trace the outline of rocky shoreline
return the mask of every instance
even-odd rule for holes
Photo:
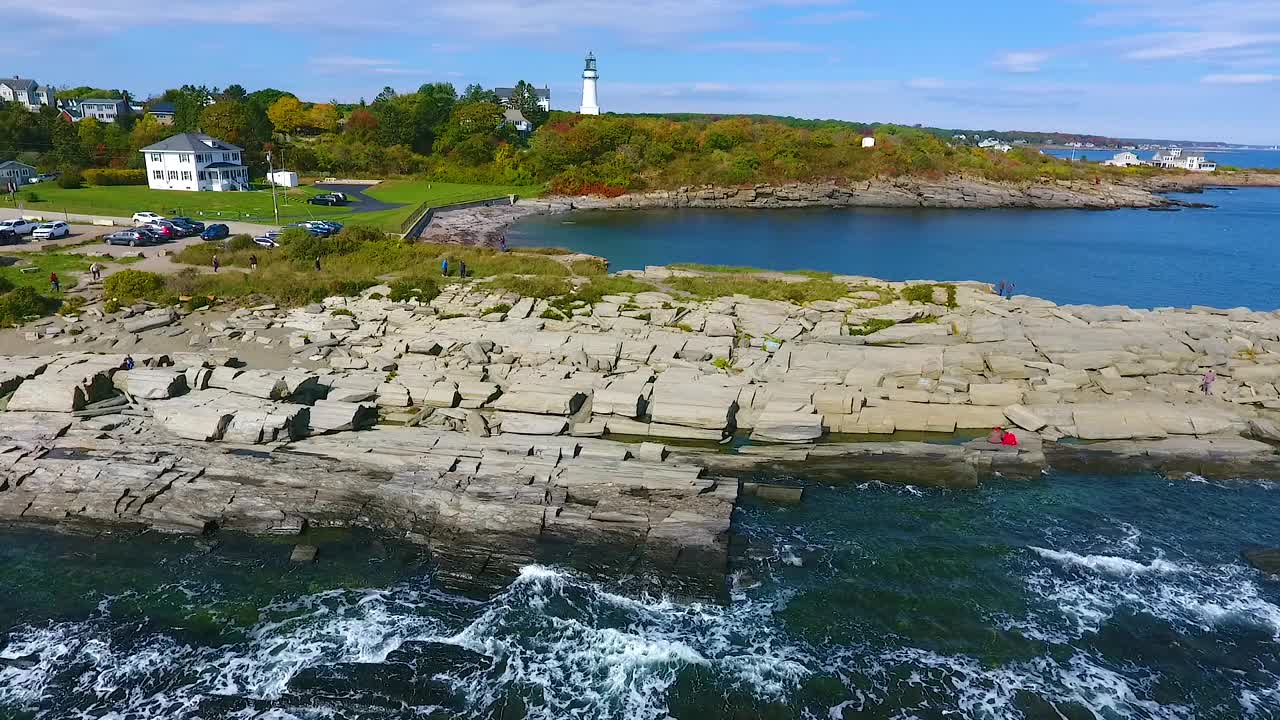
[[[628,210],[674,208],[763,209],[830,207],[969,209],[1082,209],[1105,210],[1128,208],[1149,209],[1210,206],[1167,198],[1165,192],[1199,192],[1212,187],[1280,187],[1280,173],[1238,173],[1205,175],[1185,174],[1136,179],[1131,183],[1109,183],[1097,185],[1082,181],[1049,181],[1033,184],[1000,183],[973,178],[953,177],[935,181],[916,178],[879,179],[846,184],[826,183],[800,183],[738,187],[701,186],[628,194],[613,198],[589,197],[553,197],[521,201],[509,206],[475,208],[439,213],[421,236],[426,240],[497,248],[507,227],[527,216],[595,209],[623,209]]]
[[[365,526],[427,547],[445,578],[462,587],[498,584],[528,562],[557,562],[604,574],[667,579],[692,596],[717,597],[724,590],[735,505],[744,493],[775,502],[803,502],[803,483],[862,479],[971,488],[996,475],[1033,480],[1052,469],[1276,477],[1280,469],[1280,311],[1062,306],[1032,297],[1001,298],[977,282],[926,288],[846,276],[847,296],[803,305],[738,296],[697,301],[668,288],[674,278],[698,273],[654,267],[636,275],[661,291],[621,294],[563,312],[476,280],[451,286],[430,302],[389,302],[384,287],[302,308],[255,307],[225,315],[142,304],[109,315],[93,302],[78,317],[47,319],[21,331],[22,352],[0,360],[0,522],[64,528],[126,527],[166,533],[243,532],[294,535],[304,544],[308,528]],[[1019,447],[989,446],[982,437],[995,424],[1016,428]],[[1219,378],[1207,396],[1199,385],[1209,369]],[[767,274],[770,281],[804,281],[802,276]],[[265,354],[276,362],[249,364],[240,360]]]

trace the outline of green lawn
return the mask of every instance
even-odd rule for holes
[[[190,192],[153,190],[144,186],[93,186],[70,190],[57,187],[54,183],[41,183],[18,192],[18,199],[27,211],[52,217],[62,212],[127,217],[139,211],[150,211],[168,215],[185,215],[208,222],[227,221],[259,222],[269,224],[273,222],[272,195],[268,189],[246,192]],[[394,232],[422,201],[438,205],[497,197],[514,193],[526,198],[538,194],[537,187],[474,185],[429,182],[422,180],[391,180],[370,188],[367,192],[373,198],[390,203],[405,204],[402,208],[366,213],[352,213],[350,207],[333,207],[310,205],[305,202],[306,198],[324,191],[310,186],[277,191],[282,224],[304,219],[333,219],[348,223],[369,224]],[[15,207],[15,203],[3,196],[0,207]]]
[[[58,273],[62,288],[68,290],[75,286],[75,275],[87,272],[94,259],[81,255],[61,253],[11,253],[6,256],[31,261],[31,265],[39,269],[31,272],[23,272],[16,266],[0,266],[0,276],[10,281],[15,286],[31,286],[47,296],[54,297],[62,296],[51,292],[49,279],[50,273]],[[105,263],[108,259],[96,259]]]

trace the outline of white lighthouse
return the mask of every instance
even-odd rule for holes
[[[579,114],[588,115],[600,115],[597,97],[597,85],[598,75],[596,58],[593,53],[589,52],[585,60],[585,68],[583,72],[583,88],[582,103]]]

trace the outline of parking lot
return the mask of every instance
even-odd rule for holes
[[[152,257],[176,252],[187,246],[204,242],[199,236],[181,238],[160,244],[137,247],[121,245],[109,245],[96,239],[108,234],[131,227],[130,221],[126,219],[115,219],[117,225],[111,226],[72,222],[70,236],[50,240],[32,241],[31,235],[24,236],[20,243],[9,245],[0,245],[0,254],[8,252],[35,252],[54,249],[65,249],[68,253],[107,256],[141,255]],[[231,222],[227,224],[232,235],[239,234],[257,235],[275,228],[263,225]],[[17,213],[10,211],[1,213],[7,217],[16,217]]]

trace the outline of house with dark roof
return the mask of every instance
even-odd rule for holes
[[[539,105],[543,110],[550,111],[550,91],[548,86],[540,89],[536,88],[534,90]],[[510,87],[501,88],[501,87],[494,90],[503,106],[510,107],[513,94],[515,89]]]
[[[129,106],[128,101],[123,99],[103,98],[90,98],[88,99],[58,99],[57,105],[67,118],[75,122],[88,118],[93,118],[100,122],[115,122],[118,117],[127,113]]]
[[[0,187],[6,186],[11,182],[18,186],[26,184],[36,175],[36,169],[29,165],[13,160],[0,162]]]
[[[249,190],[249,176],[242,148],[201,133],[185,133],[172,136],[160,142],[141,149],[145,159],[149,188],[163,190],[204,191],[226,191]]]
[[[156,102],[148,105],[146,109],[146,114],[155,118],[161,125],[173,125],[176,115],[176,108],[173,103],[163,102]]]
[[[0,79],[0,100],[21,104],[29,110],[35,111],[44,106],[52,106],[54,102],[54,91],[50,88],[41,86],[34,80],[16,76]]]

